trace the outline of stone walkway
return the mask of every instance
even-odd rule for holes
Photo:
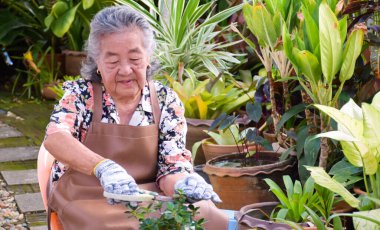
[[[1,197],[0,204],[1,209],[0,216],[0,230],[5,229],[20,229],[43,230],[47,230],[46,221],[46,215],[39,190],[36,167],[36,163],[39,147],[21,146],[20,147],[6,148],[0,148],[0,199]],[[23,137],[22,133],[0,121],[0,139],[8,138]]]

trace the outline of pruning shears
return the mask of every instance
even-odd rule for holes
[[[139,189],[138,194],[132,195],[128,195],[111,193],[104,191],[103,194],[104,197],[128,202],[150,202],[154,201],[169,202],[173,201],[173,198],[168,196],[160,195],[159,193],[142,189]],[[200,200],[198,200],[190,198],[187,197],[186,199],[188,203],[194,203]]]
[[[103,195],[104,197],[113,199],[118,200],[130,202],[142,202],[159,201],[166,202],[173,201],[173,198],[168,196],[160,195],[156,192],[140,189],[138,190],[139,194],[131,195],[118,194],[106,192],[104,191]]]

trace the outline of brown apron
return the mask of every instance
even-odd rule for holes
[[[149,87],[151,98],[152,109],[154,118],[154,124],[146,126],[134,126],[105,123],[101,123],[102,105],[102,92],[100,84],[93,84],[94,90],[94,112],[93,117],[84,145],[106,158],[111,159],[126,168],[128,173],[134,177],[140,188],[152,191],[160,192],[155,183],[157,172],[159,123],[161,114],[159,107],[157,94],[153,82],[149,82]],[[126,230],[131,229],[136,230],[140,227],[137,219],[125,213],[126,209],[124,205],[109,205],[106,201],[102,194],[103,190],[97,178],[93,175],[89,176],[76,171],[69,168],[59,180],[52,186],[52,190],[49,194],[48,204],[49,208],[56,212],[64,230],[91,230]],[[199,207],[199,214],[196,215],[196,219],[203,218],[206,220],[205,229],[218,230],[222,230],[227,229],[228,221],[228,217],[210,201],[202,201],[194,203],[194,207]],[[153,213],[153,216],[158,217],[159,213]]]
[[[101,123],[102,109],[102,89],[100,84],[93,83],[94,95],[94,111],[92,121],[87,134],[84,144],[88,148],[104,157],[112,160],[123,166],[142,188],[154,191],[159,191],[154,182],[157,174],[158,143],[159,125],[161,112],[159,108],[158,100],[153,82],[149,82],[149,87],[154,120],[154,124],[146,126],[137,126],[123,125],[108,123]],[[65,230],[88,229],[95,230],[138,229],[138,221],[134,218],[127,218],[125,205],[109,205],[106,201],[102,194],[103,190],[98,179],[93,175],[86,175],[69,168],[59,180],[52,186],[52,190],[49,195],[49,207],[58,214],[59,219]]]

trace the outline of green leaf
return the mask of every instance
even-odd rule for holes
[[[65,12],[57,18],[51,23],[51,28],[53,33],[58,37],[63,37],[64,34],[67,33],[71,26],[75,18],[77,8],[79,7],[80,3],[79,3],[74,7]]]
[[[290,119],[297,114],[304,111],[306,108],[306,104],[301,103],[294,106],[290,108],[292,109],[290,109],[284,113],[279,122],[277,126],[278,131],[280,129],[281,129],[284,124]]]
[[[290,207],[291,205],[287,197],[279,186],[272,180],[268,178],[265,178],[264,180],[270,188],[270,190],[278,199],[281,203],[281,204],[287,206],[285,207]]]
[[[293,54],[295,58],[298,65],[299,71],[303,74],[304,74],[308,81],[313,85],[317,85],[317,82],[321,80],[322,71],[318,60],[316,56],[313,55],[310,51],[304,50],[300,51],[296,48],[293,48]]]
[[[319,44],[319,32],[317,23],[315,22],[313,18],[310,14],[308,10],[306,10],[305,6],[302,6],[302,12],[305,20],[304,21],[304,25],[305,35],[307,39],[308,42],[307,42],[310,46],[310,47],[309,51],[314,52]],[[314,55],[317,55],[315,52]]]
[[[291,62],[293,65],[297,70],[298,72],[298,64],[293,54],[293,43],[288,32],[286,25],[284,23],[282,30],[282,34],[284,51],[286,56]]]
[[[352,76],[353,75],[356,61],[361,52],[364,36],[364,32],[361,30],[356,30],[351,33],[351,34],[348,39],[343,55],[343,60],[342,67],[340,71],[339,80],[342,82],[349,80]]]
[[[304,152],[305,156],[307,160],[307,165],[315,165],[316,160],[317,160],[320,148],[320,139],[314,139],[310,136],[308,136],[305,141]]]
[[[339,20],[339,28],[341,40],[343,42],[345,41],[347,34],[347,15],[343,15],[345,16],[343,18]]]
[[[250,120],[252,120],[257,123],[261,118],[262,114],[262,110],[261,105],[260,103],[256,103],[252,104],[250,101],[248,104],[247,102],[246,109],[247,113]]]
[[[322,71],[327,83],[331,85],[336,73],[338,72],[341,66],[342,58],[342,41],[340,36],[339,25],[338,21],[335,15],[327,4],[326,2],[322,2],[319,8],[319,35],[320,41],[321,61]]]
[[[251,9],[251,19],[254,24],[253,28],[250,28],[251,32],[258,38],[260,44],[264,46],[268,46],[273,48],[277,40],[276,31],[272,21],[272,17],[271,16],[263,4],[259,3],[256,3]]]
[[[371,105],[376,108],[376,109],[380,111],[380,92],[379,92],[377,93],[376,93],[372,100],[372,101]]]
[[[83,9],[85,10],[92,7],[95,1],[96,0],[81,0],[83,5]]]
[[[307,170],[311,171],[311,176],[317,184],[330,190],[340,195],[351,207],[358,208],[359,206],[360,201],[356,198],[341,184],[337,182],[333,179],[325,172],[323,168],[319,167],[315,167],[305,166]]]
[[[243,8],[243,4],[241,4],[231,7],[228,8],[218,13],[204,21],[199,27],[201,28],[207,26],[211,24],[218,23],[226,19],[232,15]]]
[[[312,221],[316,226],[318,230],[322,230],[325,229],[323,221],[321,219],[317,213],[316,213],[311,209],[305,205],[306,206],[304,206],[307,211],[310,215],[312,219]]]
[[[380,209],[373,209],[375,210],[366,211],[354,212],[355,215],[358,215],[358,216],[355,217],[353,217],[353,223],[357,230],[358,229],[375,230],[379,230],[380,228],[379,218],[380,214]],[[365,219],[359,217],[358,218],[359,215],[368,218],[370,218],[376,220],[377,220],[378,223],[377,224],[369,221]]]
[[[195,159],[199,148],[202,143],[202,141],[197,141],[199,142],[195,142],[192,147],[192,157],[193,163]]]

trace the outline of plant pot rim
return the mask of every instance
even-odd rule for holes
[[[189,124],[193,126],[199,126],[204,125],[210,127],[211,125],[214,121],[214,119],[204,119],[190,118],[186,117],[186,121],[188,125]],[[249,120],[247,115],[245,115],[242,117],[237,119],[236,122],[237,124],[248,125],[248,124],[250,120]]]
[[[268,175],[274,172],[279,171],[283,171],[289,168],[293,167],[296,162],[296,157],[290,157],[284,161],[280,161],[264,165],[247,167],[238,168],[234,167],[221,167],[213,165],[212,163],[219,161],[231,159],[236,158],[240,158],[245,157],[244,154],[236,153],[227,154],[213,158],[207,161],[203,171],[209,175],[215,175],[221,177],[227,176],[231,177],[250,176],[255,176],[259,174],[263,174]],[[279,158],[281,154],[276,152],[270,151],[260,151],[255,154],[261,154],[266,157],[272,157]]]
[[[204,144],[209,146],[216,147],[214,146],[223,147],[235,147],[237,146],[236,144],[232,145],[221,145],[216,143],[213,139],[213,138],[209,137],[211,138],[206,138],[201,141],[202,145]],[[248,144],[249,148],[251,146],[255,146],[255,144],[253,143]],[[245,147],[240,144],[238,146],[241,147]]]

